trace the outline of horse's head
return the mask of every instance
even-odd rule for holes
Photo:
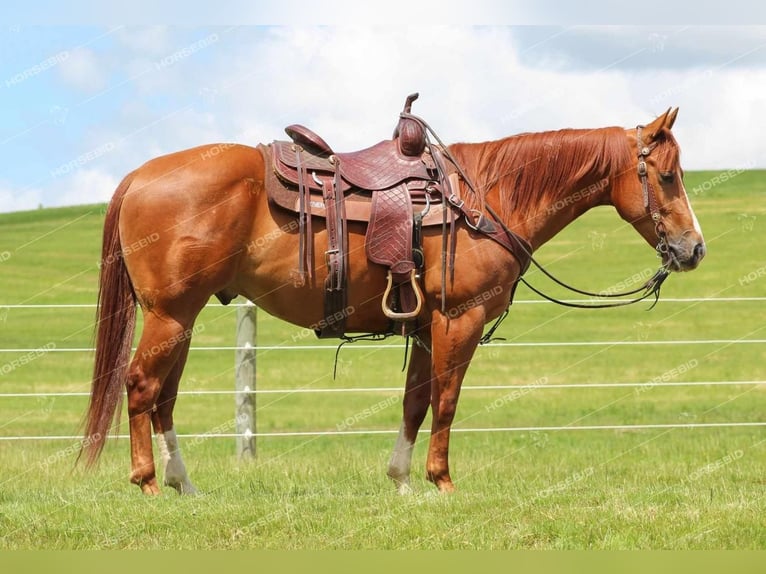
[[[707,251],[699,224],[689,202],[683,183],[683,171],[680,165],[679,147],[671,132],[678,110],[669,110],[649,124],[626,132],[634,158],[628,172],[623,174],[618,185],[613,186],[611,201],[623,218],[630,222],[643,237],[660,251],[663,262],[671,271],[686,271],[695,269]]]

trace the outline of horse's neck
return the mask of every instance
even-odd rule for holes
[[[541,201],[531,209],[524,213],[514,213],[510,214],[509,226],[526,238],[535,250],[543,245],[576,219],[595,206],[608,203],[610,178],[604,174],[592,174],[575,182],[554,196],[547,196],[541,193]]]
[[[601,128],[594,130],[569,130],[524,134],[494,141],[475,144],[457,144],[449,148],[466,170],[469,177],[477,184],[483,199],[502,215],[507,225],[537,248],[549,240],[575,219],[594,206],[610,203],[612,181],[622,173],[629,152],[622,128]],[[478,209],[482,205],[471,205]]]

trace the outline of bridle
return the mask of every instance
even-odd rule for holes
[[[638,159],[637,170],[642,189],[644,203],[644,207],[654,224],[658,240],[656,247],[657,252],[662,258],[668,254],[669,249],[666,237],[666,230],[658,203],[653,185],[648,181],[648,170],[646,160],[651,152],[656,147],[657,142],[644,146],[642,142],[642,130],[644,126],[638,124],[637,129],[637,141]]]
[[[563,306],[578,308],[609,308],[634,304],[654,295],[654,302],[648,309],[653,309],[659,299],[661,286],[670,273],[667,264],[663,264],[649,280],[638,288],[618,293],[596,293],[575,288],[556,278],[541,265],[530,253],[530,261],[545,275],[557,284],[575,293],[593,298],[598,301],[590,303],[581,303],[565,301],[547,295],[530,284],[523,276],[519,278],[528,288],[545,299]],[[646,159],[657,144],[656,142],[643,146],[642,129],[646,126],[638,125],[637,130],[637,152],[638,157],[637,170],[641,185],[645,209],[654,224],[658,242],[655,248],[659,256],[663,259],[668,253],[667,232],[653,185],[648,181],[648,169]],[[506,310],[482,339],[482,343],[490,342],[493,334],[508,311]],[[489,212],[509,236],[515,235],[487,205]],[[609,299],[635,296],[623,301],[599,302],[598,299]]]

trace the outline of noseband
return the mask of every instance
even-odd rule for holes
[[[653,185],[648,180],[648,171],[646,159],[657,144],[657,142],[644,146],[642,142],[642,130],[644,126],[640,125],[637,128],[637,139],[638,159],[637,170],[642,189],[644,203],[644,207],[654,223],[658,241],[656,249],[660,256],[667,254],[669,249],[666,238],[666,229],[663,221]]]

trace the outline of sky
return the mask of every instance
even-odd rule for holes
[[[634,25],[574,24],[498,25],[435,25],[347,24],[245,25],[49,24],[2,24],[0,38],[0,212],[108,201],[123,176],[153,157],[205,143],[236,142],[250,145],[285,138],[284,125],[302,122],[321,134],[336,150],[347,151],[372,144],[391,135],[407,93],[421,93],[412,111],[427,120],[445,142],[493,140],[520,132],[616,125],[630,127],[648,122],[671,106],[681,108],[674,132],[682,150],[684,169],[766,168],[766,26],[690,24],[670,18],[671,23]]]

